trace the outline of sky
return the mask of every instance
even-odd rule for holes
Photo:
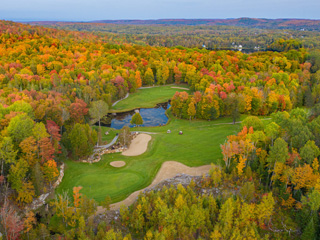
[[[320,0],[120,0],[116,1],[112,0],[10,0],[0,0],[0,19],[18,21],[55,21],[82,21],[105,20],[132,19],[165,19],[172,18],[177,19],[181,18],[190,19],[198,18],[206,19],[237,18],[242,17],[265,18],[291,18],[320,19]]]

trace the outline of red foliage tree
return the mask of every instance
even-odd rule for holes
[[[71,104],[69,110],[70,108],[70,115],[71,119],[73,119],[75,123],[78,123],[83,122],[84,118],[84,117],[88,112],[87,104],[82,100],[77,98],[75,102]]]
[[[60,128],[54,121],[48,120],[46,126],[47,130],[50,135],[50,140],[55,149],[56,154],[61,152],[59,151],[61,147],[60,147],[59,143],[61,139]]]
[[[52,144],[49,138],[45,137],[40,140],[40,149],[41,163],[43,163],[53,159],[53,154],[55,153],[55,149]]]
[[[200,102],[202,98],[202,96],[201,92],[197,91],[194,93],[194,99],[196,103]]]
[[[13,208],[6,200],[3,206],[0,211],[0,217],[1,223],[4,229],[6,237],[10,240],[14,240],[19,239],[21,231],[22,231],[24,227],[20,217],[17,213]]]

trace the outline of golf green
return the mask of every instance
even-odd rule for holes
[[[171,99],[174,94],[178,91],[180,92],[183,91],[190,93],[190,90],[184,89],[189,87],[185,84],[181,84],[177,85],[173,84],[172,85],[158,86],[147,88],[139,89],[134,93],[130,94],[128,98],[122,100],[112,107],[111,112],[124,112],[138,108],[153,108],[156,104],[166,102]]]
[[[177,119],[170,115],[170,123],[162,127],[134,128],[133,131],[137,130],[157,133],[152,135],[152,139],[149,143],[147,151],[141,155],[133,157],[128,157],[124,156],[119,153],[104,155],[101,161],[93,164],[76,162],[69,160],[66,161],[66,167],[64,179],[55,192],[60,193],[66,190],[71,196],[73,186],[83,186],[81,192],[89,197],[101,202],[106,196],[110,196],[113,202],[121,201],[133,192],[149,185],[152,181],[160,168],[162,163],[166,161],[177,161],[191,167],[204,165],[213,163],[220,164],[222,160],[222,156],[220,148],[220,144],[224,143],[227,136],[235,133],[240,129],[240,124],[229,124],[232,119],[226,118],[213,121],[192,121]],[[109,165],[113,161],[126,161],[126,166],[119,168],[115,168]],[[183,135],[179,135],[179,131],[183,131]],[[103,133],[109,129],[103,128]],[[172,133],[166,133],[169,128]]]

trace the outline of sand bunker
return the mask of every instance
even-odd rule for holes
[[[112,161],[114,162],[110,162],[110,165],[114,167],[122,167],[126,165],[127,164],[123,161]]]
[[[135,156],[139,155],[143,153],[147,150],[148,144],[148,143],[151,139],[151,136],[147,134],[140,134],[135,138],[134,138],[130,145],[130,146],[126,151],[122,152],[122,155],[129,156]]]
[[[110,210],[115,210],[120,209],[120,206],[125,205],[125,206],[129,206],[134,203],[139,194],[147,188],[150,188],[156,185],[162,181],[166,179],[172,178],[176,176],[178,174],[183,174],[181,173],[187,174],[193,176],[200,176],[204,174],[209,173],[210,168],[211,170],[211,165],[206,165],[198,167],[189,167],[181,163],[173,161],[168,161],[163,163],[158,173],[152,183],[152,184],[145,188],[137,191],[128,196],[125,200],[110,205]],[[97,211],[96,214],[104,213],[105,211],[103,207],[99,206]]]
[[[189,88],[179,87],[172,87],[170,88],[178,89],[187,90],[191,90]]]

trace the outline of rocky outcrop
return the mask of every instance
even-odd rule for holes
[[[98,151],[97,151],[87,159],[86,160],[82,160],[81,162],[88,163],[95,163],[100,161],[101,160],[101,156],[105,154],[116,153],[122,152],[127,149],[126,148],[120,147],[121,148],[113,149],[101,149]]]
[[[62,165],[60,167],[60,173],[58,179],[56,181],[49,190],[48,193],[43,194],[38,197],[38,198],[33,200],[33,201],[30,205],[26,210],[34,210],[44,205],[46,200],[50,193],[52,193],[56,187],[60,184],[63,178],[64,174],[64,169],[65,165],[63,162]]]
[[[105,154],[118,153],[119,153],[124,151],[128,149],[122,146],[118,144],[120,143],[115,144],[118,138],[118,134],[112,141],[112,142],[106,145],[99,146],[95,148],[94,153],[88,158],[89,159],[81,160],[81,162],[88,163],[95,163],[100,161],[101,160],[101,156]],[[132,132],[131,134],[133,139],[138,136],[139,133],[137,132]],[[109,149],[111,147],[114,149]]]
[[[59,176],[57,180],[53,185],[53,189],[55,189],[61,182],[64,176],[64,170],[65,164],[63,163],[60,167],[60,172]]]

